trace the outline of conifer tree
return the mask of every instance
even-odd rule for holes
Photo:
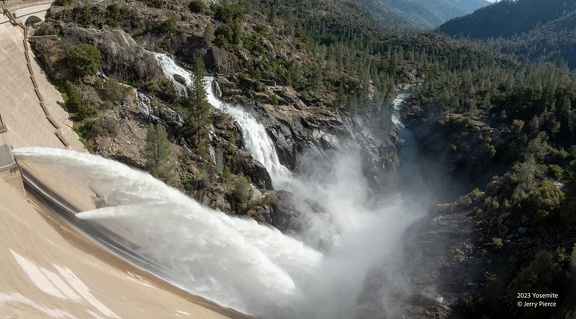
[[[199,57],[195,63],[193,80],[191,86],[188,88],[187,97],[183,103],[187,110],[187,134],[200,154],[204,155],[208,153],[209,128],[211,121],[210,110],[211,108],[209,103],[208,103],[204,77],[205,75],[205,70],[203,60]]]
[[[170,162],[171,153],[170,144],[165,127],[160,124],[154,125],[150,123],[146,137],[146,143],[142,153],[145,160],[145,168],[154,176],[161,179],[166,182],[171,182],[173,175],[173,168]]]

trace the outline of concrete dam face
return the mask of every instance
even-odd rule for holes
[[[25,147],[37,146],[86,152],[85,148],[72,128],[72,123],[64,109],[61,95],[48,81],[28,45],[26,24],[42,20],[53,1],[3,1],[0,16],[0,223],[0,256],[2,260],[0,284],[0,315],[4,317],[25,318],[239,318],[243,316],[192,296],[133,265],[116,252],[104,249],[102,245],[90,238],[59,214],[54,214],[53,210],[88,210],[96,208],[99,195],[81,179],[32,162],[14,160],[12,151]],[[44,188],[44,197],[29,192],[33,183]],[[27,184],[25,191],[22,177]],[[64,203],[59,206],[53,202]]]

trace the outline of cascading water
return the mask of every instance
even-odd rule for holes
[[[162,119],[161,119],[153,114],[153,110],[151,104],[151,100],[149,96],[139,90],[135,88],[133,90],[137,100],[137,105],[141,112],[147,116],[153,121],[163,123]],[[166,111],[171,114],[171,121],[177,125],[181,127],[184,123],[184,118],[178,113],[170,108],[166,107]]]
[[[422,165],[419,160],[417,142],[412,131],[406,128],[401,119],[401,109],[404,101],[410,94],[406,92],[402,92],[393,100],[394,111],[392,115],[392,120],[397,130],[402,146],[399,151],[399,156],[401,160],[400,172],[397,177],[400,190],[404,193],[411,193],[415,196],[419,196],[419,199],[422,203],[431,201],[431,193],[421,177],[420,170]],[[404,178],[409,175],[412,178]]]
[[[215,94],[213,89],[214,77],[206,77],[204,80],[206,89],[208,102],[215,108],[229,113],[236,121],[240,126],[242,130],[242,135],[245,142],[247,151],[250,152],[254,159],[263,164],[271,176],[273,182],[273,186],[277,189],[282,189],[287,187],[289,182],[292,181],[292,174],[285,166],[281,164],[277,155],[274,144],[268,135],[264,126],[259,123],[253,115],[245,110],[242,105],[222,102]],[[154,53],[166,77],[171,80],[179,95],[185,96],[186,92],[186,87],[175,79],[175,74],[183,77],[186,81],[186,85],[191,85],[193,75],[187,70],[182,68],[175,63],[173,59],[162,53]]]
[[[141,112],[155,121],[156,121],[160,120],[158,118],[152,114],[153,111],[151,105],[151,100],[146,94],[135,88],[133,89],[134,93],[137,99],[137,105]]]

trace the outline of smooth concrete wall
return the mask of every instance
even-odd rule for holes
[[[48,10],[49,10],[53,2],[54,1],[5,1],[4,3],[0,3],[1,5],[0,16],[0,31],[4,29],[10,28],[12,25],[9,20],[7,16],[3,14],[3,9],[7,9],[14,14],[17,18],[17,22],[25,23],[29,17],[35,17],[43,21],[44,21]]]
[[[12,187],[0,178],[0,225],[3,225],[0,234],[0,273],[0,314],[2,318],[38,319],[37,318],[177,318],[217,319],[230,317],[208,309],[212,307],[199,300],[195,300],[155,280],[150,276],[105,252],[61,223],[53,216],[40,213]]]
[[[23,41],[24,37],[22,29],[18,27],[13,27],[0,32],[0,70],[2,84],[0,88],[0,113],[8,130],[6,134],[10,144],[15,148],[30,146],[43,146],[61,148],[66,148],[56,134],[56,130],[47,118],[40,104],[38,96],[35,92],[25,56]],[[30,51],[31,57],[30,65],[43,98],[47,109],[53,119],[61,128],[62,134],[72,149],[80,151],[85,149],[72,127],[72,122],[63,107],[64,103],[61,95],[48,81],[33,55]]]
[[[0,12],[0,31],[2,31],[6,29],[8,29],[12,27],[12,25],[10,22],[8,17],[4,15]]]

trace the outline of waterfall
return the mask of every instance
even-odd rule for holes
[[[284,189],[292,180],[292,175],[289,169],[280,163],[274,144],[267,133],[265,127],[257,121],[255,117],[240,104],[227,103],[220,100],[221,93],[213,77],[206,77],[204,81],[207,94],[207,99],[211,106],[228,113],[234,118],[241,128],[247,151],[252,155],[254,159],[264,165],[271,177],[275,189]],[[181,96],[185,95],[186,89],[181,83],[175,80],[174,75],[179,75],[186,79],[187,86],[191,84],[193,76],[190,72],[182,68],[175,63],[173,59],[164,54],[158,53],[154,53],[166,77],[171,80],[174,86]]]
[[[161,53],[151,52],[155,57],[160,65],[162,70],[164,74],[173,84],[179,96],[187,96],[187,92],[186,88],[191,85],[192,81],[192,77],[191,73],[187,70],[180,67],[176,64],[172,58],[165,54]],[[175,75],[178,75],[185,79],[186,85],[185,85],[175,80]]]
[[[160,121],[160,118],[159,118],[154,115],[153,114],[153,110],[151,105],[151,101],[150,97],[146,95],[146,94],[135,88],[134,87],[134,91],[137,101],[137,105],[141,112],[145,115],[151,119],[155,121]]]
[[[137,105],[141,112],[155,122],[159,122],[165,124],[161,119],[153,114],[153,110],[151,104],[151,100],[149,96],[139,90],[135,88],[133,90],[137,101]],[[182,116],[178,113],[170,108],[166,107],[166,111],[170,114],[172,122],[176,123],[178,126],[182,126],[184,124],[184,120]]]
[[[223,110],[232,116],[240,126],[242,130],[242,134],[247,150],[253,157],[257,161],[264,165],[271,177],[275,189],[284,189],[292,179],[292,175],[288,168],[280,163],[274,144],[266,131],[265,127],[256,120],[256,118],[239,104],[224,103],[217,98],[212,90],[214,79],[210,77],[205,78],[208,95],[208,102],[215,108]]]
[[[405,127],[401,120],[401,113],[402,105],[403,101],[410,95],[407,93],[399,93],[393,101],[393,108],[394,110],[392,116],[392,121],[397,129],[400,130],[405,129]]]
[[[79,213],[77,217],[103,226],[112,225],[120,236],[129,236],[137,253],[177,275],[170,278],[175,285],[223,305],[254,315],[259,318],[286,319],[292,318],[331,319],[397,317],[398,295],[405,295],[412,288],[404,270],[412,263],[404,259],[403,242],[406,230],[425,213],[426,209],[420,201],[427,191],[407,189],[397,196],[382,196],[376,206],[371,199],[368,183],[363,174],[360,155],[336,152],[323,159],[303,157],[299,162],[303,176],[295,176],[279,162],[274,145],[258,119],[241,105],[222,102],[214,78],[206,77],[205,82],[209,103],[234,117],[241,127],[247,149],[270,173],[275,188],[287,188],[293,193],[298,211],[304,212],[302,231],[295,235],[299,240],[284,235],[275,229],[258,224],[253,220],[234,218],[205,207],[147,174],[128,168],[122,164],[95,156],[70,151],[39,148],[18,149],[14,151],[16,157],[36,165],[49,165],[63,174],[81,174],[104,200],[104,206],[96,210]],[[398,184],[419,185],[419,172],[411,165],[416,156],[409,131],[404,128],[396,111],[394,120],[404,144],[400,156],[403,162],[398,179]],[[192,79],[189,72],[179,67],[168,56],[155,53],[164,72],[181,95],[186,94],[186,87],[174,79],[174,74],[181,75],[189,86]],[[400,96],[394,103],[398,112],[404,97]]]
[[[420,171],[423,165],[420,161],[418,154],[418,147],[417,142],[412,131],[405,127],[401,120],[401,113],[403,102],[410,94],[406,92],[401,92],[393,101],[394,110],[392,116],[392,121],[396,127],[401,144],[399,152],[399,157],[402,163],[398,176],[396,176],[400,190],[406,193],[411,193],[415,196],[419,196],[421,201],[431,201],[431,194],[422,177]],[[405,176],[410,176],[410,178],[405,178]]]

